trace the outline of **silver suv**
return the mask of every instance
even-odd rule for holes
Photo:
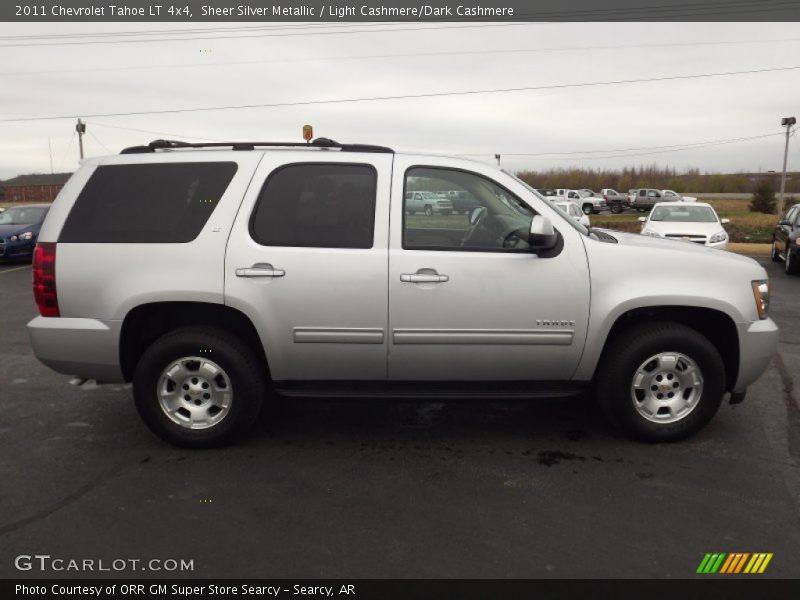
[[[198,144],[158,141],[110,157],[87,159],[59,194],[42,228],[35,253],[34,292],[40,315],[27,325],[36,356],[55,371],[103,382],[132,381],[135,403],[144,421],[163,439],[182,446],[201,447],[229,443],[245,435],[264,404],[275,397],[522,398],[569,396],[591,387],[608,416],[632,436],[651,441],[677,440],[698,431],[713,417],[727,392],[736,403],[765,369],[777,345],[778,329],[768,316],[769,287],[765,270],[751,259],[690,244],[582,227],[517,178],[488,165],[447,157],[401,154],[384,147],[340,144],[320,138],[309,145],[264,143]],[[405,205],[408,189],[437,189],[467,193],[477,203],[470,213],[430,216],[411,213]]]

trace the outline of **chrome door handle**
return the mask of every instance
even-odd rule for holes
[[[449,281],[449,275],[442,275],[435,273],[418,273],[420,272],[412,274],[408,273],[401,274],[400,277],[401,282],[420,283],[443,283]]]
[[[285,276],[285,271],[282,269],[277,269],[268,263],[255,263],[252,267],[246,268],[238,268],[234,271],[237,277],[245,277],[250,278],[261,277],[276,278]]]

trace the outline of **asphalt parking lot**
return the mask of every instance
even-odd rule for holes
[[[107,573],[17,571],[13,561],[20,554],[46,554],[67,559],[193,559],[194,571],[181,573],[123,571],[118,575],[292,578],[337,577],[497,578],[580,577],[691,577],[706,552],[771,552],[775,555],[763,577],[798,577],[800,543],[800,277],[789,277],[766,261],[773,283],[772,317],[781,325],[780,353],[740,406],[725,405],[710,426],[691,440],[671,445],[644,445],[628,441],[606,425],[587,400],[476,404],[307,402],[282,406],[275,421],[265,420],[250,441],[229,449],[195,452],[176,449],[156,439],[139,420],[126,386],[75,386],[34,360],[24,325],[34,315],[29,266],[0,266],[0,577],[93,576]]]

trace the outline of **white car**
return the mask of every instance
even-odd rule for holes
[[[576,221],[587,227],[592,226],[588,215],[584,213],[581,207],[573,201],[558,201],[553,203],[554,205]]]
[[[711,205],[704,203],[666,202],[659,202],[652,210],[648,217],[640,217],[639,221],[643,223],[641,234],[652,237],[687,241],[722,250],[726,249],[729,237],[723,226],[728,223],[730,219],[720,219]]]
[[[662,194],[666,201],[696,202],[698,198],[689,196],[684,196],[672,190],[661,190]]]

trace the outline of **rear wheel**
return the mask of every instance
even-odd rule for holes
[[[623,207],[619,204],[612,204],[611,208],[611,212],[614,214],[619,214],[623,212]]]
[[[425,205],[424,210],[425,215],[430,216],[434,215],[433,214],[433,210],[431,206],[429,205]]]
[[[266,393],[265,369],[259,364],[250,348],[240,340],[222,330],[208,327],[185,327],[166,334],[157,340],[145,351],[136,367],[133,382],[134,399],[139,414],[151,430],[165,441],[184,447],[200,448],[226,445],[240,440],[256,420]]]
[[[621,426],[631,437],[650,442],[676,441],[688,437],[703,428],[719,409],[725,390],[725,368],[719,352],[708,339],[695,330],[677,323],[663,322],[640,325],[622,333],[608,345],[599,369],[597,392],[601,406],[611,421]]]

